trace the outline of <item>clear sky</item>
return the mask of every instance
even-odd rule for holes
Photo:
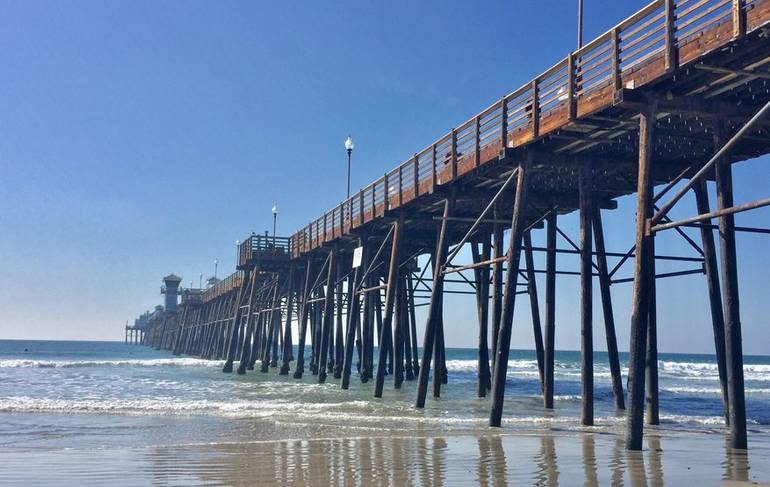
[[[344,198],[346,165],[343,141],[349,133],[355,139],[353,187],[367,184],[455,126],[563,58],[576,44],[576,1],[309,1],[273,2],[102,2],[4,1],[0,7],[0,268],[4,282],[0,296],[0,338],[79,339],[122,339],[122,323],[160,302],[160,278],[171,271],[197,283],[199,273],[212,274],[214,258],[220,259],[220,277],[235,268],[235,239],[270,228],[272,203],[279,204],[278,234],[289,234]],[[662,351],[713,351],[704,277],[692,276],[659,283],[659,340]],[[768,353],[767,301],[769,256],[762,236],[739,236],[744,335],[747,353]],[[579,349],[577,278],[559,280],[557,348]],[[639,0],[586,0],[585,38],[592,39],[644,5]],[[476,326],[472,300],[449,299],[448,346],[475,346]],[[767,195],[767,166],[756,161],[736,168],[736,202]],[[606,215],[609,250],[625,251],[632,239],[633,201],[621,200],[621,209]],[[614,286],[620,349],[627,349],[630,285]],[[519,300],[513,346],[531,347],[527,301]],[[673,233],[660,238],[659,252],[693,254]],[[769,226],[770,212],[761,209],[737,222]],[[596,349],[604,349],[600,306],[595,307]],[[688,216],[694,211],[689,203],[677,207],[673,215]],[[576,220],[566,217],[563,229],[576,236]],[[564,258],[559,265],[577,270],[576,261]]]

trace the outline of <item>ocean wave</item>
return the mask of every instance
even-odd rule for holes
[[[721,394],[721,388],[717,387],[701,387],[679,386],[663,387],[663,391],[679,394]],[[770,388],[745,388],[745,394],[770,394]]]
[[[163,358],[161,359],[138,359],[116,360],[28,360],[22,359],[0,360],[0,368],[69,368],[92,367],[135,367],[140,366],[150,367],[169,366],[188,367],[192,366],[205,367],[221,367],[225,361],[215,360],[208,360],[192,358]]]
[[[678,362],[659,360],[659,369],[662,374],[666,374],[673,377],[715,380],[719,379],[718,367],[716,363],[702,362]],[[770,380],[770,365],[766,364],[744,364],[744,380],[766,381]]]

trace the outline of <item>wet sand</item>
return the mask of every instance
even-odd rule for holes
[[[34,485],[243,485],[418,485],[426,486],[467,485],[499,486],[504,485],[626,485],[630,486],[687,485],[736,485],[748,481],[767,481],[770,477],[770,443],[765,436],[752,438],[749,452],[730,452],[722,433],[648,434],[643,453],[624,451],[622,435],[610,432],[592,433],[544,429],[527,433],[487,432],[408,436],[381,431],[372,435],[353,437],[333,437],[296,439],[152,445],[131,448],[88,441],[80,448],[74,440],[71,447],[54,449],[5,445],[0,455],[2,483]]]

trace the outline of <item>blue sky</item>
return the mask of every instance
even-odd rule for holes
[[[515,2],[492,1],[286,2],[2,2],[0,23],[0,267],[5,283],[0,298],[0,338],[121,339],[123,322],[159,302],[160,278],[171,271],[197,283],[199,271],[211,275],[214,257],[220,260],[220,276],[234,268],[236,238],[271,227],[270,207],[279,205],[278,233],[289,234],[338,202],[345,195],[345,136],[355,138],[353,187],[363,186],[492,102],[564,57],[576,42],[576,2],[568,1],[522,0]],[[712,351],[704,278],[695,276],[660,283],[660,344],[664,351]],[[764,352],[768,337],[765,314],[768,259],[761,236],[739,237],[743,316],[747,352]],[[591,39],[643,6],[644,1],[586,0],[585,37]],[[579,348],[576,278],[559,280],[557,348]],[[452,300],[449,346],[474,346],[476,327],[472,301]],[[632,202],[622,200],[620,210],[606,215],[609,249],[623,252],[632,238]],[[769,176],[760,161],[736,168],[737,202],[764,195]],[[626,350],[630,285],[614,287],[620,346]],[[529,347],[532,339],[525,300],[518,309],[513,346]],[[661,252],[690,252],[673,235],[661,238]],[[769,224],[770,213],[763,210],[737,220],[740,224]],[[596,348],[604,349],[600,306],[595,307]],[[575,236],[577,222],[566,217],[563,226]],[[679,216],[693,214],[689,202],[674,211]],[[564,258],[563,266],[577,268],[575,262]]]

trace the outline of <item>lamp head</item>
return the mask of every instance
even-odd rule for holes
[[[354,148],[354,144],[352,139],[351,136],[348,136],[344,144],[347,151],[352,151]]]

